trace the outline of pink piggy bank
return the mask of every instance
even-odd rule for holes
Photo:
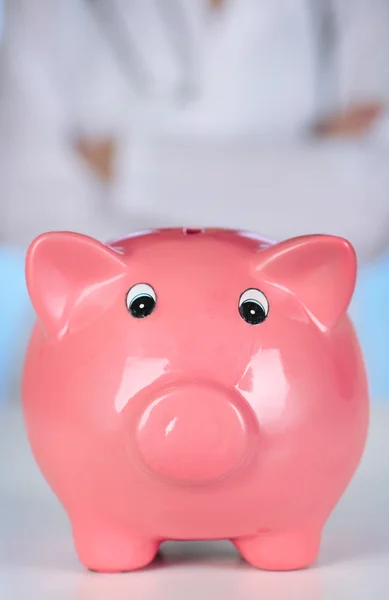
[[[29,440],[38,466],[68,513],[79,559],[89,569],[108,573],[133,570],[150,564],[164,540],[230,539],[248,563],[265,570],[292,570],[309,566],[318,556],[323,526],[354,474],[363,453],[368,425],[368,390],[362,354],[347,311],[356,280],[356,258],[352,246],[345,239],[324,235],[303,236],[274,244],[253,234],[221,229],[163,229],[136,234],[106,245],[74,232],[44,233],[29,248],[26,264],[28,290],[38,318],[26,356],[23,386],[23,408]]]

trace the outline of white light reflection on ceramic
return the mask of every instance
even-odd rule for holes
[[[142,237],[153,233],[153,229],[145,229],[147,230],[136,231],[127,233],[125,237],[125,240],[139,237]],[[110,247],[123,241],[123,237],[119,237],[121,238],[114,238],[105,243],[107,244],[106,245]],[[117,247],[113,249],[117,250]]]
[[[131,357],[127,359],[120,387],[115,400],[115,410],[119,413],[124,409],[131,398],[140,391],[154,382],[166,372],[169,364],[169,360],[165,358],[147,358],[135,359]]]
[[[260,349],[252,359],[236,388],[254,409],[260,422],[268,422],[277,421],[284,411],[286,398],[289,391],[289,386],[283,368],[279,350],[275,349],[270,349],[264,350]]]
[[[173,429],[176,424],[178,417],[174,417],[166,427],[165,430],[165,436],[168,436],[169,434]]]
[[[238,232],[239,236],[255,240],[261,242],[261,247],[269,247],[274,245],[275,241],[271,240],[268,238],[264,237],[259,234],[258,233],[244,230],[241,230]]]

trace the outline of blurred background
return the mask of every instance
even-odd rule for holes
[[[34,318],[24,284],[24,254],[34,236],[51,229],[68,229],[90,234],[103,241],[135,230],[164,226],[220,226],[250,229],[277,240],[304,233],[328,233],[346,236],[357,249],[360,270],[351,312],[366,356],[373,402],[389,402],[388,338],[389,334],[389,0],[144,0],[0,0],[0,405],[17,398],[24,352]]]

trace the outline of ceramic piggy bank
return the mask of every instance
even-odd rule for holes
[[[305,567],[317,558],[323,526],[351,479],[363,454],[368,422],[368,394],[363,357],[347,312],[356,279],[356,260],[353,248],[345,239],[323,235],[303,236],[276,244],[249,233],[219,229],[163,229],[140,233],[105,245],[81,234],[63,232],[43,234],[31,244],[27,255],[26,274],[29,293],[38,318],[26,357],[23,387],[23,407],[28,436],[37,464],[68,513],[79,559],[89,569],[105,572],[131,571],[150,564],[164,540],[230,539],[245,559],[256,567],[269,570],[291,570]]]

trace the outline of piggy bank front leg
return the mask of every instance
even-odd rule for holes
[[[275,571],[286,571],[303,569],[309,566],[316,561],[319,552],[321,537],[321,530],[312,529],[307,531],[301,531],[278,533],[272,532],[260,534],[251,537],[239,538],[232,541],[244,559],[252,565],[260,569]]]
[[[115,573],[133,571],[148,566],[154,559],[158,551],[160,542],[155,540],[133,535],[124,528],[100,523],[87,523],[82,521],[72,522],[73,536],[77,554],[81,563],[89,570],[104,573]]]

